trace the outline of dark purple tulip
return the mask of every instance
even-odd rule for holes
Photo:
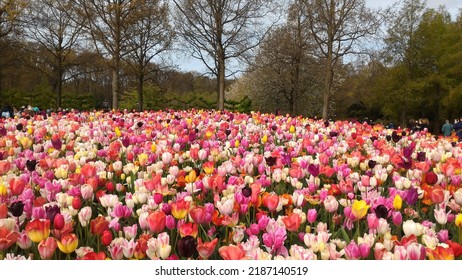
[[[411,158],[414,148],[415,147],[409,146],[411,147],[404,147],[403,150],[403,156],[409,159]]]
[[[130,141],[129,137],[123,137],[122,140],[121,140],[124,147],[128,147],[130,143]]]
[[[181,257],[188,258],[192,257],[197,251],[196,247],[197,247],[196,241],[195,241],[194,237],[190,236],[185,236],[180,239],[177,244],[178,253]]]
[[[394,132],[393,130],[392,137],[393,142],[397,143],[402,137],[403,136],[398,135],[395,130]]]
[[[35,160],[27,160],[26,162],[26,166],[27,170],[31,172],[35,170],[36,169],[37,161]]]
[[[420,152],[418,152],[417,155],[417,160],[420,162],[422,162],[426,160],[426,153],[422,151]]]
[[[11,214],[15,217],[18,217],[22,215],[23,213],[24,207],[24,203],[21,201],[16,201],[11,204],[10,209]]]
[[[6,136],[7,132],[7,130],[3,127],[1,127],[0,130],[0,135],[2,136]]]
[[[389,210],[387,207],[381,204],[375,208],[375,213],[378,218],[380,218],[387,219]]]
[[[54,149],[59,150],[61,150],[62,146],[62,144],[61,140],[57,139],[58,140],[51,140],[52,145]]]
[[[52,205],[54,206],[49,206],[45,207],[47,219],[51,221],[53,221],[56,214],[60,213],[60,209],[58,205]]]
[[[243,196],[247,198],[251,196],[252,194],[252,189],[248,186],[246,185],[242,190],[242,192]]]
[[[272,156],[268,156],[270,157],[265,157],[265,161],[268,166],[270,166],[270,167],[275,165],[276,163],[277,158]]]
[[[308,168],[308,172],[313,176],[315,177],[319,175],[320,169],[319,171],[319,166],[314,164],[309,164]]]
[[[329,135],[331,138],[334,137],[338,136],[338,132],[334,131],[330,131],[329,134]]]
[[[368,167],[372,169],[376,166],[377,162],[373,160],[369,160],[368,163]]]
[[[405,197],[405,202],[409,205],[413,205],[417,202],[418,198],[418,194],[417,189],[411,186],[407,191],[407,193]]]
[[[387,142],[388,140],[389,142],[392,138],[392,136],[388,135],[386,137]]]
[[[16,126],[16,128],[18,131],[22,131],[23,129],[23,124],[22,123],[18,123]]]

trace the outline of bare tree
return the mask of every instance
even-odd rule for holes
[[[334,72],[346,55],[360,53],[365,44],[360,45],[362,39],[372,36],[377,30],[380,24],[380,18],[372,10],[367,8],[364,0],[305,0],[306,5],[305,10],[309,28],[317,46],[315,55],[324,61],[324,76],[322,119],[328,119],[330,98],[333,93],[334,80]]]
[[[118,100],[121,89],[121,78],[122,58],[132,50],[129,39],[132,35],[129,31],[131,25],[135,24],[146,11],[146,4],[150,0],[71,0],[79,5],[81,23],[85,28],[99,53],[104,57],[109,59],[112,72],[112,109],[118,109]]]
[[[142,112],[144,103],[143,96],[143,87],[147,75],[154,71],[152,63],[153,59],[159,57],[160,54],[170,49],[173,37],[173,31],[169,22],[168,3],[160,0],[147,1],[144,9],[145,13],[142,13],[136,22],[128,28],[131,36],[127,38],[129,46],[134,50],[127,55],[125,60],[133,71],[137,80],[138,106],[138,110]]]
[[[227,74],[227,64],[232,60],[248,61],[251,51],[258,46],[268,31],[268,27],[265,28],[265,23],[273,24],[274,22],[267,18],[271,10],[272,1],[258,0],[173,0],[177,11],[175,21],[177,31],[190,46],[191,56],[202,61],[209,71],[217,77],[217,106],[219,110],[224,110],[225,92],[225,81]]]
[[[11,62],[17,60],[6,53],[11,53],[11,51],[14,47],[12,43],[17,40],[12,40],[13,35],[19,32],[20,28],[19,29],[20,18],[22,15],[24,9],[27,5],[27,0],[0,0],[0,102],[2,106],[4,102],[3,97],[3,85],[4,67],[11,64]]]
[[[293,115],[302,113],[312,115],[316,114],[316,109],[321,109],[315,105],[311,106],[306,106],[316,100],[319,105],[318,94],[319,90],[316,81],[321,78],[316,76],[319,68],[319,63],[317,59],[311,55],[313,46],[312,39],[308,32],[306,17],[304,16],[302,0],[297,0],[292,2],[288,10],[288,18],[286,24],[271,31],[267,37],[261,44],[255,59],[255,63],[250,67],[245,75],[247,76],[247,81],[253,84],[252,93],[248,93],[255,106],[260,110],[267,111],[269,108],[272,111],[287,112]]]
[[[26,6],[28,1],[24,0],[1,0],[0,3],[0,40],[12,33],[17,25],[20,18],[21,14]]]
[[[66,74],[69,69],[78,62],[78,57],[76,53],[79,47],[79,39],[82,34],[82,26],[74,23],[73,18],[76,17],[76,11],[71,1],[61,0],[43,0],[31,2],[25,19],[27,24],[25,26],[27,31],[25,35],[29,42],[26,46],[30,51],[34,51],[40,54],[40,59],[26,63],[47,76],[56,98],[56,108],[62,107],[62,89]]]

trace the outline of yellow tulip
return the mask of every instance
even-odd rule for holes
[[[60,250],[64,253],[69,254],[73,252],[74,252],[78,245],[78,238],[75,234],[71,233],[72,234],[68,234],[61,237],[61,240],[58,240],[57,243]]]
[[[400,210],[402,206],[402,199],[400,195],[398,194],[396,195],[395,196],[393,201],[393,205],[396,210]]]
[[[118,126],[117,128],[116,126],[115,130],[116,136],[119,137],[121,136],[121,132]]]
[[[367,213],[370,206],[368,205],[367,205],[366,201],[362,200],[358,201],[359,200],[355,200],[352,205],[351,209],[352,213],[355,217],[357,220],[361,219],[366,216]]]
[[[455,221],[455,225],[458,227],[462,227],[462,213],[460,213],[456,216]]]
[[[0,196],[7,196],[8,191],[5,185],[1,184],[0,185]]]

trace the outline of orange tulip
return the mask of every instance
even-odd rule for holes
[[[295,232],[298,231],[299,228],[301,223],[301,218],[298,214],[292,213],[291,215],[282,217],[282,220],[285,225],[287,230],[291,232]]]
[[[0,161],[0,175],[5,175],[11,168],[11,163],[9,161],[3,160],[4,161]]]
[[[0,228],[0,251],[3,251],[10,247],[10,246],[16,242],[19,236],[19,233],[14,231],[10,231],[7,227],[3,226],[1,227]]]
[[[277,209],[279,202],[279,196],[275,193],[267,193],[263,195],[263,205],[268,208],[269,211],[274,211]]]
[[[212,241],[203,243],[201,238],[199,237],[198,239],[197,250],[200,256],[204,259],[206,259],[210,257],[213,253],[218,242],[218,238],[213,239]]]
[[[240,260],[247,259],[249,258],[245,255],[245,251],[240,247],[232,244],[228,246],[224,246],[220,247],[218,251],[221,257],[225,260]]]
[[[437,246],[436,248],[432,250],[433,249],[427,248],[426,251],[427,257],[431,260],[454,260],[454,252],[452,248],[446,248],[441,246]]]
[[[64,236],[60,238],[62,239],[57,241],[57,244],[60,250],[64,253],[69,254],[73,252],[74,252],[78,245],[78,237],[73,233],[70,234],[64,235]]]
[[[50,232],[50,220],[42,219],[35,219],[28,222],[25,228],[26,232],[28,236],[32,241],[37,243],[45,239],[49,236]]]

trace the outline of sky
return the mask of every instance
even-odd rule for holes
[[[444,5],[454,19],[459,12],[460,11],[458,10],[462,8],[462,1],[460,0],[427,0],[426,3],[428,8],[438,8],[440,5]],[[399,0],[366,0],[366,5],[370,6],[371,7],[386,7],[398,2],[402,2]]]
[[[451,15],[453,20],[454,20],[459,13],[459,9],[462,9],[462,0],[427,0],[426,3],[428,8],[437,8],[441,5],[444,5]],[[177,57],[175,62],[179,67],[180,70],[185,71],[196,71],[202,73],[206,71],[205,66],[199,61],[191,58],[181,57]],[[387,7],[393,4],[402,1],[400,0],[366,0],[366,5],[372,8],[382,8]]]

